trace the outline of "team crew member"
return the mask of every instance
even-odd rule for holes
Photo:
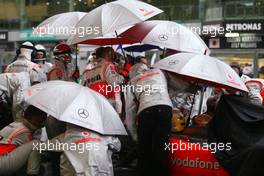
[[[4,128],[0,131],[0,175],[6,175],[14,173],[18,173],[20,168],[18,167],[25,165],[30,152],[33,146],[31,142],[30,146],[26,145],[25,151],[15,150],[24,144],[29,143],[33,138],[33,134],[36,130],[42,128],[47,116],[47,114],[35,107],[30,105],[25,111],[24,116],[21,122],[16,121],[10,124]],[[37,174],[38,170],[28,170],[26,174]],[[30,163],[31,167],[32,166],[38,163]],[[20,151],[20,153],[17,152]]]
[[[124,76],[123,76],[118,73],[116,65],[113,62],[115,57],[115,53],[113,49],[111,47],[107,47],[104,49],[103,56],[104,58],[91,70],[87,72],[87,74],[86,85],[92,89],[100,93],[106,97],[110,102],[113,106],[115,103],[115,94],[117,86],[121,85],[122,84],[124,80]]]
[[[129,72],[129,77],[132,77],[136,75],[144,72],[150,69],[148,68],[147,64],[147,60],[146,58],[142,56],[137,56],[139,57],[136,57],[134,62],[136,63],[131,67],[131,68]]]
[[[5,70],[5,73],[12,73],[25,72],[29,72],[33,69],[35,68],[39,68],[39,65],[35,63],[31,62],[32,58],[34,54],[33,54],[35,49],[33,44],[32,43],[27,41],[28,42],[24,42],[19,48],[17,54],[17,58],[13,63],[9,64]]]
[[[51,140],[54,143],[58,142],[69,145],[76,144],[74,145],[84,146],[83,148],[78,146],[77,150],[67,150],[69,151],[64,150],[60,160],[60,175],[67,176],[79,175],[92,176],[98,175],[99,176],[114,176],[113,170],[113,166],[111,156],[114,151],[119,151],[121,147],[121,144],[117,137],[109,136],[104,136],[90,130],[71,124],[67,124],[67,129],[65,133]]]
[[[60,43],[54,47],[53,52],[55,63],[51,68],[47,75],[48,79],[48,81],[53,80],[57,80],[70,81],[74,82],[75,81],[74,74],[74,69],[71,64],[70,65],[72,59],[71,55],[72,51],[69,45],[62,43]],[[51,139],[58,135],[66,131],[66,126],[64,122],[59,121],[52,117],[48,117],[48,118],[45,125],[47,133],[49,139]],[[51,162],[52,162],[52,167],[51,171],[53,175],[59,175],[60,170],[59,166],[60,158],[61,153],[55,152],[49,152],[48,157],[49,157]]]
[[[45,74],[47,75],[48,71],[51,69],[52,65],[52,64],[46,61],[46,57],[47,53],[45,47],[43,45],[39,44],[35,46],[36,50],[36,58],[34,58],[34,62],[38,64]]]
[[[133,131],[133,125],[135,128],[135,117],[138,116],[138,123],[137,132],[139,148],[139,157],[138,164],[140,176],[146,176],[151,175],[156,176],[167,176],[168,174],[166,153],[163,148],[166,141],[167,141],[167,137],[171,127],[172,107],[172,103],[168,94],[167,81],[165,75],[158,69],[153,69],[143,72],[133,72],[130,76],[130,85],[127,90],[126,99],[126,104],[127,122],[132,118],[133,122],[127,123],[128,127],[135,140],[136,138],[134,129]],[[143,68],[139,70],[144,70],[144,64],[141,64]],[[131,71],[134,71],[133,66]],[[140,65],[136,65],[137,68]],[[134,76],[133,73],[137,73]],[[133,90],[132,88],[136,88]]]
[[[72,52],[70,46],[66,44],[62,43],[56,45],[53,51],[53,52],[55,63],[51,68],[49,72],[48,73],[48,80],[59,80],[70,81],[74,81],[73,78],[74,69],[70,64],[70,63],[72,59],[71,54]]]
[[[104,56],[104,52],[105,48],[104,47],[100,47],[98,48],[97,48],[94,54],[89,60],[87,65],[82,75],[82,84],[85,86],[89,86],[90,82],[92,81],[90,80],[92,76],[88,75],[91,74],[96,71],[90,71],[98,67],[99,66],[98,64],[102,62]]]
[[[12,117],[7,116],[2,118],[3,122],[0,126],[2,127],[8,124],[5,123],[12,122],[13,120],[17,120],[22,117],[23,105],[24,96],[23,95],[23,91],[30,86],[43,81],[42,76],[43,76],[41,72],[36,72],[36,70],[34,69],[30,71],[30,74],[26,72],[14,73],[6,73],[0,74],[0,89],[1,95],[5,97],[4,99],[3,97],[3,102],[7,102],[4,104],[9,107],[6,108],[12,111]],[[9,113],[5,112],[1,112],[1,116],[3,114]]]
[[[130,75],[130,81],[128,84],[126,94],[126,124],[129,131],[133,138],[138,141],[139,147],[138,149],[139,153],[139,159],[138,163],[140,176],[146,176],[150,175],[157,176],[165,176],[169,175],[168,171],[167,156],[164,146],[171,128],[172,108],[172,103],[168,92],[168,88],[172,89],[172,91],[176,91],[183,89],[190,91],[194,88],[187,82],[176,78],[170,74],[164,73],[158,69],[150,69],[146,71],[147,67],[144,63],[138,63],[131,68]]]

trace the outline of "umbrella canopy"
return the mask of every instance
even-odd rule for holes
[[[211,86],[218,87],[233,89],[240,91],[247,92],[249,91],[239,76],[230,66],[223,62],[215,58],[208,56],[200,54],[186,53],[180,53],[178,54],[172,55],[166,58],[161,60],[154,65],[154,67],[160,68],[160,69],[175,73],[176,76],[179,76],[186,80],[194,81],[194,82],[207,84]]]
[[[76,83],[63,81],[49,81],[49,82],[38,84],[27,89],[24,93],[26,102],[44,111],[59,120],[92,130],[104,135],[127,135],[126,131],[118,115],[107,99],[98,93],[86,87],[84,87]]]
[[[147,21],[139,23],[120,34],[121,37],[128,38],[137,42],[141,42],[145,44],[156,45],[161,47],[168,48],[179,51],[205,54],[209,54],[209,49],[204,42],[200,37],[200,36],[190,30],[184,26],[175,22],[155,20],[150,20],[152,21]]]
[[[130,0],[129,1],[125,0],[120,0],[108,3],[107,3],[93,10],[86,15],[80,20],[76,26],[76,28],[89,28],[95,29],[93,32],[80,37],[79,35],[73,35],[68,39],[67,44],[75,44],[89,39],[93,39],[97,37],[105,37],[106,34],[113,33],[115,37],[115,32],[119,33],[118,31],[128,27],[137,23],[148,19],[162,12],[163,11],[153,6],[146,3],[140,1]]]
[[[81,20],[83,16],[87,14],[88,13],[80,12],[68,12],[66,13],[61,13],[50,17],[45,20],[37,26],[33,32],[33,33],[41,35],[46,35],[65,36],[69,36],[74,29],[73,29],[77,23]]]

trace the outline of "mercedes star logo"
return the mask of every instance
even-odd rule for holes
[[[179,63],[179,60],[171,60],[167,63],[170,65],[175,65]]]
[[[164,41],[168,40],[168,36],[164,34],[159,35],[158,37],[160,41]]]
[[[78,109],[78,115],[83,118],[88,118],[89,114],[87,110],[82,108],[80,109]]]

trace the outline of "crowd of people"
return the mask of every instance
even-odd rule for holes
[[[134,57],[130,56],[123,56],[115,52],[112,47],[98,47],[91,55],[85,69],[82,74],[80,84],[96,91],[104,96],[115,109],[120,116],[129,134],[128,139],[133,142],[126,143],[123,136],[105,136],[90,130],[57,120],[34,106],[25,104],[23,100],[23,91],[33,85],[52,80],[77,81],[79,77],[78,70],[71,64],[72,58],[72,51],[71,47],[63,43],[56,45],[53,50],[54,61],[53,65],[46,61],[46,49],[40,44],[35,46],[29,42],[24,42],[17,51],[17,56],[13,62],[7,66],[4,73],[0,74],[0,175],[16,174],[39,175],[49,172],[53,175],[75,175],[79,174],[88,175],[113,176],[112,152],[122,150],[129,145],[130,150],[126,156],[120,156],[114,165],[119,166],[130,164],[133,160],[138,159],[138,175],[143,176],[164,176],[169,175],[167,154],[164,148],[168,135],[174,127],[172,125],[172,119],[175,114],[183,120],[183,125],[203,125],[208,123],[213,116],[213,112],[221,95],[226,94],[235,94],[243,96],[255,104],[263,105],[263,98],[259,92],[251,91],[245,95],[241,93],[225,89],[218,90],[193,84],[177,77],[171,73],[155,68],[151,68],[147,58],[143,56]],[[42,153],[33,150],[33,142],[44,143],[49,139],[54,142],[73,143],[87,143],[87,136],[94,141],[99,142],[98,151],[93,150],[82,153],[75,151],[49,151]],[[202,90],[208,92],[207,101],[203,110],[203,116],[191,112],[193,108],[193,102]],[[244,79],[240,67],[234,64],[230,66]],[[166,50],[165,57],[173,54],[177,51]],[[50,170],[44,168],[45,163],[50,163]],[[133,157],[126,157],[133,152]],[[123,162],[124,157],[129,161]],[[251,79],[246,77],[245,82]],[[188,117],[193,117],[192,122]],[[80,169],[80,165],[86,170]]]

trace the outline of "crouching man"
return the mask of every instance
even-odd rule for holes
[[[39,166],[37,161],[36,154],[31,152],[33,148],[33,142],[37,142],[33,139],[33,135],[36,130],[42,128],[44,124],[47,114],[35,107],[30,105],[24,112],[24,116],[21,121],[16,121],[3,128],[0,132],[0,175],[8,175],[26,172],[29,175],[37,175],[38,173]],[[30,163],[26,164],[29,158]],[[26,170],[26,165],[28,167]]]

